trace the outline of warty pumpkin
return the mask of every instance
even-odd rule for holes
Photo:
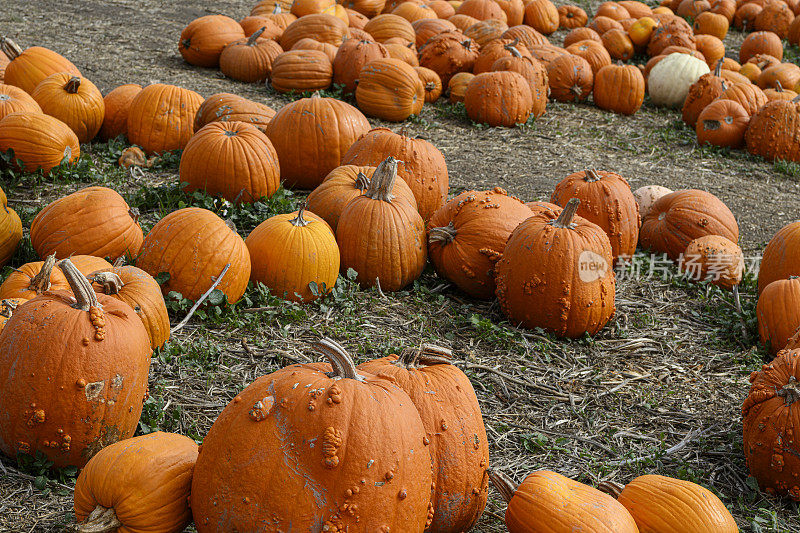
[[[736,101],[725,99],[713,101],[704,108],[697,119],[696,128],[697,139],[700,145],[708,144],[716,146],[725,146],[733,148],[740,148],[744,143],[746,130],[750,121],[750,117],[745,109]]]
[[[749,152],[763,157],[769,160],[779,159],[789,161],[800,162],[800,96],[791,101],[775,100],[767,103],[752,115],[745,136],[746,147]]]
[[[710,72],[708,65],[702,60],[684,53],[674,53],[669,55],[653,67],[648,78],[648,94],[655,105],[677,108],[683,106],[687,97],[690,88],[701,76]]]
[[[633,115],[642,107],[645,91],[645,81],[641,71],[634,65],[614,65],[610,64],[599,69],[595,74],[593,89],[593,98],[595,105],[601,109],[607,110],[626,115]]]
[[[421,276],[426,260],[425,229],[423,220],[418,213],[416,203],[392,195],[393,186],[397,176],[398,161],[389,155],[375,170],[366,193],[351,200],[342,211],[337,226],[336,235],[340,250],[342,270],[353,268],[358,274],[357,280],[362,286],[369,287],[379,284],[384,291],[398,291]]]
[[[250,255],[252,267],[250,277],[252,281],[263,283],[274,295],[293,301],[308,302],[324,295],[334,287],[339,274],[340,258],[335,236],[331,228],[322,218],[311,212],[307,212],[302,208],[294,213],[273,216],[260,224],[250,233],[245,242]]]
[[[483,47],[491,41],[496,39],[501,38],[502,34],[509,29],[507,24],[499,20],[493,19],[480,21],[469,27],[464,32],[464,36],[469,39],[473,40],[479,47]]]
[[[504,313],[512,323],[528,328],[540,327],[560,337],[580,337],[586,334],[594,335],[605,325],[614,313],[615,280],[613,271],[611,245],[607,236],[600,227],[575,215],[581,200],[571,199],[560,213],[545,209],[540,210],[524,221],[511,233],[502,256],[496,266],[496,293]]]
[[[244,30],[236,20],[223,15],[207,15],[195,19],[186,26],[181,33],[178,44],[178,49],[185,61],[190,64],[202,67],[215,67],[219,65],[220,54],[229,43],[245,38]]]
[[[557,9],[553,3],[549,0],[533,0],[525,5],[524,23],[539,32],[545,35],[549,35],[555,32],[559,28],[560,17]]]
[[[737,244],[724,237],[716,235],[707,235],[693,240],[688,244],[678,268],[694,281],[707,281],[722,288],[730,290],[741,283],[744,267],[743,252]]]
[[[105,111],[102,125],[98,133],[100,139],[106,141],[122,135],[127,135],[127,121],[131,103],[135,97],[143,88],[137,84],[126,84],[117,87],[108,93],[103,99],[104,103]]]
[[[755,30],[764,31],[769,31],[775,34],[781,39],[785,39],[788,35],[789,29],[795,18],[795,15],[791,8],[783,1],[772,1],[770,2],[765,2],[762,10],[756,15],[753,26]]]
[[[220,70],[226,76],[232,79],[249,83],[263,83],[272,73],[273,62],[283,51],[281,47],[275,40],[262,36],[267,26],[263,26],[245,39],[238,40],[230,42],[223,50],[219,59]]]
[[[670,16],[667,22],[662,21],[652,33],[649,41],[647,45],[647,54],[652,57],[662,54],[664,49],[670,46],[683,46],[691,49],[695,49],[695,38],[691,27],[683,18]]]
[[[368,40],[348,39],[338,49],[333,62],[333,84],[343,85],[345,92],[351,93],[355,91],[362,68],[373,60],[389,58],[389,53],[382,44]]]
[[[164,272],[170,276],[162,285],[162,294],[167,295],[172,291],[177,291],[185,298],[196,301],[211,286],[228,264],[231,265],[216,288],[225,294],[229,303],[235,303],[243,294],[247,286],[251,269],[250,257],[244,242],[235,229],[212,212],[202,208],[190,207],[171,212],[155,224],[145,238],[135,265],[155,278]]]
[[[14,160],[21,162],[22,171],[32,172],[41,169],[46,176],[51,169],[63,163],[72,164],[80,157],[80,150],[78,138],[68,126],[59,120],[43,113],[25,112],[14,112],[0,119],[0,152],[5,152],[11,148],[14,152]]]
[[[198,109],[193,121],[193,129],[195,133],[208,124],[214,122],[245,122],[254,126],[265,133],[267,125],[277,112],[265,105],[231,93],[218,93],[207,98]]]
[[[60,120],[69,126],[75,133],[81,143],[89,142],[96,136],[102,125],[105,112],[105,107],[102,95],[93,83],[87,79],[65,73],[58,73],[47,77],[38,85],[31,95],[41,107],[43,112]]]
[[[112,444],[102,449],[88,462],[79,475],[75,485],[74,506],[78,533],[105,531],[160,531],[164,533],[179,533],[192,521],[189,499],[193,469],[198,455],[198,446],[192,439],[175,433],[154,432]]]
[[[546,111],[546,106],[548,101],[549,87],[547,72],[546,68],[537,60],[527,56],[523,56],[515,47],[510,47],[511,55],[499,58],[492,66],[492,71],[507,71],[516,72],[522,75],[527,81],[531,91],[532,101],[531,114],[536,118],[542,116]]]
[[[500,188],[484,191],[467,191],[453,198],[433,214],[428,223],[428,252],[432,263],[440,276],[452,282],[463,291],[475,298],[490,299],[494,297],[495,289],[494,263],[503,252],[509,236],[518,225],[533,214],[527,205]]]
[[[314,346],[331,364],[293,365],[256,380],[225,407],[205,438],[193,475],[191,506],[196,527],[200,533],[222,530],[253,531],[266,521],[277,530],[380,531],[424,531],[429,519],[431,467],[424,426],[412,401],[397,384],[357,369],[345,350],[332,340],[324,339]]]
[[[0,83],[0,120],[10,113],[18,112],[31,113],[42,113],[43,111],[37,102],[30,95],[20,88],[15,86]]]
[[[500,126],[509,127],[526,123],[533,107],[533,101],[529,83],[521,74],[509,71],[483,72],[471,80],[465,93],[464,102],[467,114],[472,121],[494,127]]]
[[[47,77],[53,74],[62,72],[77,76],[81,76],[80,72],[74,64],[56,52],[49,49],[37,46],[28,48],[23,51],[15,42],[3,36],[0,40],[0,49],[10,60],[4,71],[3,83],[21,88],[30,95],[39,83]]]
[[[584,58],[576,55],[569,54],[557,57],[547,65],[547,71],[551,98],[560,102],[579,102],[587,99],[592,91],[594,79],[591,66]]]
[[[419,59],[420,65],[430,69],[437,73],[441,78],[443,85],[447,85],[452,77],[459,72],[472,72],[475,62],[479,55],[479,47],[476,43],[459,32],[448,31],[431,38],[419,52]]]
[[[640,218],[643,220],[650,211],[657,200],[662,197],[673,192],[672,190],[662,186],[656,185],[650,185],[641,187],[634,191],[633,194],[639,207]]]
[[[49,291],[67,291],[71,288],[60,269],[56,268],[56,254],[51,254],[43,261],[26,263],[14,269],[0,286],[0,299],[11,299],[30,300]],[[70,257],[70,260],[82,274],[87,275],[95,270],[110,269],[112,265],[100,257],[76,255]]]
[[[783,45],[779,36],[772,32],[768,31],[756,31],[746,36],[740,47],[739,56],[739,63],[745,64],[749,59],[758,54],[766,54],[782,60],[783,56]]]
[[[795,221],[781,228],[768,243],[763,252],[759,271],[758,284],[759,295],[770,284],[777,280],[786,279],[792,276],[800,276],[800,221]]]
[[[771,354],[775,354],[786,347],[789,339],[800,326],[800,279],[796,276],[791,276],[785,279],[778,279],[766,286],[759,296],[756,311],[758,322],[759,336],[762,344],[768,346]]]
[[[684,123],[693,128],[697,125],[697,119],[700,114],[711,102],[715,100],[728,88],[728,84],[721,76],[722,66],[722,62],[718,60],[714,72],[702,75],[697,81],[690,86],[682,108],[682,116]]]
[[[130,105],[127,123],[127,136],[130,142],[141,147],[149,154],[184,148],[193,134],[194,119],[203,101],[202,97],[193,91],[171,85],[153,84],[146,87],[136,95]]]
[[[72,293],[59,291],[45,294],[19,306],[0,333],[0,382],[3,392],[0,396],[0,450],[9,457],[40,452],[57,467],[72,466],[81,467],[103,447],[132,436],[138,424],[146,391],[151,349],[147,332],[133,310],[123,302],[95,293],[88,281],[68,259],[58,263],[70,285]]]
[[[372,60],[361,69],[355,95],[358,106],[366,115],[389,121],[398,122],[405,120],[410,116],[419,114],[424,104],[425,98],[424,87],[413,67],[401,60],[392,58]]]

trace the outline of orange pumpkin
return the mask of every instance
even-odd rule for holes
[[[3,77],[3,83],[21,88],[30,95],[39,83],[50,75],[63,72],[75,76],[81,76],[80,71],[68,60],[59,54],[46,48],[36,46],[28,48],[23,51],[15,42],[3,36],[0,40],[0,49],[10,61],[6,66]]]
[[[576,28],[570,31],[566,36],[564,40],[564,47],[568,47],[582,41],[589,40],[601,43],[602,41],[601,36],[593,29],[586,27],[579,28]],[[537,44],[543,44],[542,42]]]
[[[244,30],[237,21],[229,17],[221,15],[207,15],[196,19],[189,23],[181,33],[178,44],[178,49],[185,61],[190,64],[203,67],[218,67],[221,53],[229,43],[245,38]]]
[[[22,162],[22,169],[26,172],[33,172],[40,169],[47,175],[51,169],[63,163],[73,164],[80,156],[79,142],[74,132],[65,124],[59,120],[43,113],[23,112],[16,112],[5,116],[0,121],[0,152],[5,152],[11,148],[14,152],[14,159]]]
[[[750,121],[750,117],[746,110],[739,103],[732,100],[723,99],[714,101],[705,107],[698,117],[696,124],[696,134],[700,145],[706,144],[736,148],[741,147],[744,143],[746,130]]]
[[[301,38],[311,38],[320,42],[331,44],[338,47],[346,39],[348,32],[348,27],[346,22],[332,15],[324,13],[303,16],[290,24],[284,31],[280,39],[280,44],[284,50],[290,50]]]
[[[424,87],[413,67],[398,59],[387,58],[373,60],[365,65],[359,74],[359,82],[355,91],[355,95],[358,106],[366,115],[389,121],[401,122],[412,115],[416,115],[421,112],[425,98]]]
[[[464,102],[467,114],[472,121],[494,127],[501,126],[509,127],[526,123],[533,107],[533,99],[528,81],[519,73],[508,71],[483,72],[471,80],[465,93]]]
[[[759,295],[770,284],[777,280],[786,279],[792,276],[800,276],[800,220],[789,224],[780,229],[769,242],[764,250],[759,271],[758,284]]]
[[[372,19],[364,26],[364,30],[368,32],[377,42],[382,43],[391,38],[401,38],[408,43],[415,43],[415,32],[413,26],[405,19],[397,15],[386,13],[379,15]]]
[[[54,268],[56,264],[55,254],[51,254],[43,261],[26,263],[15,269],[0,286],[0,299],[9,299],[30,300],[49,291],[68,291],[70,287],[60,269]],[[100,257],[77,255],[69,258],[80,272],[86,275],[97,270],[110,269],[112,265]]]
[[[201,96],[193,91],[170,85],[153,84],[146,87],[135,96],[130,105],[127,123],[127,135],[130,142],[141,147],[148,153],[156,153],[184,148],[193,134],[194,119],[203,101]]]
[[[368,40],[348,39],[338,49],[333,62],[333,84],[343,85],[345,92],[351,93],[355,91],[362,68],[373,60],[389,58],[389,53],[382,44]]]
[[[683,259],[678,265],[688,278],[694,281],[706,281],[723,288],[729,290],[740,284],[743,275],[744,265],[743,252],[737,244],[723,237],[715,235],[706,235],[690,242],[685,251]]]
[[[125,84],[117,87],[108,93],[104,98],[104,103],[105,111],[102,125],[98,134],[101,140],[109,140],[121,135],[127,135],[127,120],[131,104],[136,95],[143,89],[139,84]]]
[[[247,38],[251,37],[255,33],[261,31],[260,37],[267,39],[271,39],[278,40],[283,32],[283,28],[281,27],[269,17],[262,15],[251,15],[240,20],[240,24]]]
[[[783,100],[775,100],[768,102],[752,115],[748,128],[745,134],[745,141],[749,152],[763,157],[769,160],[779,159],[789,161],[800,162],[800,108],[800,98],[791,101]]]
[[[465,97],[467,87],[471,81],[475,76],[474,74],[467,72],[461,72],[453,76],[448,83],[449,101],[453,103],[463,102]]]
[[[800,278],[791,275],[789,278],[776,280],[766,286],[759,296],[756,310],[761,343],[768,346],[771,354],[775,354],[786,347],[789,339],[800,326]]]
[[[770,55],[780,60],[783,58],[783,46],[780,37],[774,33],[769,31],[758,31],[748,35],[741,44],[739,55],[739,62],[743,64],[747,62],[750,58],[758,54],[765,54]]]
[[[226,93],[218,93],[207,98],[198,109],[194,118],[193,129],[196,133],[206,125],[215,122],[244,122],[252,125],[265,133],[267,125],[277,112],[263,104],[255,102],[234,94]]]
[[[593,97],[595,105],[600,108],[622,114],[631,115],[637,112],[642,107],[645,91],[645,81],[640,69],[632,65],[609,65],[600,68],[595,74]]]
[[[261,36],[267,27],[264,26],[245,39],[233,41],[224,48],[219,59],[220,70],[226,76],[232,79],[250,83],[263,83],[272,71],[273,62],[283,51],[279,44],[274,40]]]
[[[601,68],[612,64],[611,56],[603,43],[591,40],[585,40],[573,44],[567,47],[567,51],[572,54],[584,58],[591,66],[593,74],[596,75]]]
[[[424,67],[413,67],[423,85],[425,93],[424,99],[426,103],[433,103],[441,96],[443,88],[440,77],[433,71]]]
[[[7,115],[14,112],[33,113],[42,113],[42,110],[38,103],[27,93],[21,89],[15,86],[0,83],[0,120]]]
[[[272,88],[281,93],[314,91],[327,89],[331,85],[333,77],[333,68],[329,56],[324,52],[316,50],[291,50],[278,55],[272,65],[272,71],[270,80]]]
[[[739,82],[730,85],[718,98],[723,99],[732,100],[740,104],[747,112],[751,116],[764,106],[767,102],[766,96],[760,88],[754,84]]]
[[[93,83],[87,79],[65,73],[58,73],[47,77],[38,85],[31,95],[41,107],[43,112],[60,120],[69,126],[75,133],[81,143],[89,142],[96,136],[102,126],[105,112],[105,107],[102,95]]]
[[[553,3],[549,0],[532,0],[525,5],[524,23],[539,32],[545,35],[549,35],[553,33],[558,29],[560,20],[559,12]]]
[[[449,31],[440,34],[430,39],[419,52],[419,59],[420,65],[430,69],[437,73],[441,78],[443,85],[448,84],[452,76],[460,72],[472,72],[476,61],[479,56],[479,46],[472,40],[467,38],[459,32]]]
[[[586,100],[592,91],[594,81],[591,66],[586,60],[579,56],[570,54],[557,57],[547,65],[547,71],[551,97],[560,102],[577,102]]]
[[[559,19],[559,27],[563,29],[572,29],[585,26],[588,21],[588,15],[583,9],[578,6],[572,5],[565,5],[558,7]]]
[[[712,73],[704,74],[694,83],[690,87],[682,109],[682,117],[684,122],[691,127],[695,127],[700,113],[712,102],[725,92],[729,84],[721,77],[722,67],[722,62],[718,61],[715,69]]]

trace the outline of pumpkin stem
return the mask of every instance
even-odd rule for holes
[[[5,55],[12,61],[22,54],[23,50],[12,40],[3,36],[0,40],[0,48]]]
[[[326,358],[333,368],[333,372],[329,375],[334,378],[353,379],[364,382],[364,378],[358,372],[353,360],[342,346],[332,339],[328,338],[322,338],[313,345],[314,349]]]
[[[18,306],[18,304],[11,300],[7,299],[3,299],[0,303],[0,316],[1,316],[7,319],[11,317]]]
[[[585,176],[584,180],[590,183],[596,182],[601,180],[602,178],[599,174],[596,169],[588,169],[584,171]]]
[[[30,283],[29,288],[33,290],[38,294],[40,294],[46,291],[50,290],[51,284],[50,280],[53,268],[56,262],[56,254],[54,253],[46,257],[42,267],[37,275],[32,278]]]
[[[75,266],[69,259],[59,261],[58,266],[62,271],[67,279],[76,301],[75,308],[85,311],[89,311],[91,307],[101,307],[98,301],[97,296],[89,281]]]
[[[262,26],[262,27],[251,35],[248,39],[246,43],[247,46],[253,46],[255,45],[258,38],[263,34],[266,29],[266,26]]]
[[[494,487],[498,490],[506,503],[510,502],[516,491],[517,486],[512,479],[498,471],[490,468],[487,472],[489,479]]]
[[[520,58],[522,57],[521,53],[516,46],[512,44],[505,45],[505,49],[510,52],[512,56],[516,58]]]
[[[355,183],[355,187],[363,194],[370,184],[370,180],[363,172],[359,171],[357,175]]]
[[[116,274],[112,272],[97,271],[89,275],[88,278],[91,282],[101,285],[104,294],[109,295],[118,294],[124,285],[120,277]]]
[[[575,226],[572,220],[580,204],[580,200],[576,198],[572,198],[563,209],[558,218],[548,223],[556,228],[573,229]]]
[[[460,43],[462,46],[468,50],[471,50],[472,42],[472,40],[470,39],[466,39]]]
[[[625,487],[624,485],[611,481],[602,481],[597,485],[597,489],[617,499],[624,489]]]
[[[306,220],[302,217],[305,211],[305,204],[302,204],[299,209],[296,217],[289,222],[296,227],[306,227],[310,222]]]
[[[441,227],[434,227],[429,229],[429,243],[432,244],[436,242],[447,244],[452,243],[458,232],[451,221],[447,226]]]
[[[775,89],[777,93],[783,92],[783,89],[781,84],[779,80],[776,80],[776,87]]]
[[[777,391],[777,396],[784,398],[785,405],[789,406],[800,400],[800,383],[794,376],[790,376],[788,382],[781,389]]]
[[[239,233],[236,226],[232,219],[227,219],[226,221],[225,219],[225,224],[229,229],[235,233]]]
[[[714,76],[719,77],[721,76],[722,67],[724,58],[720,58],[722,59],[719,59],[716,65],[714,72]]]
[[[80,87],[81,82],[81,78],[76,76],[72,76],[65,85],[64,88],[68,93],[72,94],[76,94]]]
[[[109,533],[115,531],[124,525],[118,519],[113,508],[106,508],[98,505],[86,519],[75,527],[75,531],[79,533]]]
[[[394,198],[392,192],[397,175],[397,168],[399,161],[393,157],[389,156],[379,164],[374,172],[365,195],[371,199],[380,200],[390,203]]]
[[[272,12],[272,14],[278,14],[282,13],[282,9],[281,9],[280,5],[276,4]]]
[[[408,348],[402,351],[397,362],[398,365],[408,369],[435,365],[440,364],[452,364],[452,359],[453,355],[451,350],[447,348],[427,343],[417,348]]]

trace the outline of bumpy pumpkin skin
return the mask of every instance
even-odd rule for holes
[[[162,285],[162,291],[165,296],[171,291],[177,291],[185,298],[196,301],[213,283],[227,264],[231,265],[217,288],[226,294],[229,303],[237,302],[246,289],[251,269],[249,253],[242,238],[213,212],[200,208],[191,207],[174,211],[157,222],[145,238],[135,265],[156,278],[161,273],[169,273],[171,278]]]
[[[737,244],[723,237],[715,235],[707,235],[694,240],[688,245],[684,254],[684,261],[680,266],[681,270],[688,273],[694,281],[703,281],[707,280],[716,285],[729,290],[741,282],[744,268],[743,252]]]
[[[222,531],[257,531],[267,523],[272,531],[391,531],[423,532],[426,524],[430,500],[431,468],[423,424],[411,400],[397,385],[368,373],[351,371],[363,380],[328,376],[332,368],[326,364],[290,366],[258,379],[243,391],[224,409],[205,438],[194,472],[190,506],[199,533]]]
[[[14,269],[0,286],[0,299],[7,299],[12,298],[30,300],[48,291],[68,291],[70,287],[60,269],[54,267],[56,262],[55,255],[50,255],[43,261],[27,263]],[[95,256],[76,255],[69,258],[80,272],[86,275],[97,270],[110,269],[112,265],[103,259]]]
[[[758,284],[759,295],[771,282],[781,279],[785,279],[794,276],[800,276],[800,221],[796,221],[780,229],[770,241],[763,252],[759,273]]]
[[[440,533],[458,533],[470,530],[482,513],[488,497],[488,478],[486,471],[489,459],[488,442],[477,398],[468,377],[455,366],[444,361],[427,363],[424,352],[418,359],[403,356],[402,360],[395,355],[362,363],[358,368],[364,371],[387,379],[402,388],[410,397],[421,417],[427,436],[434,474],[433,519],[429,531]]]
[[[127,119],[129,112],[131,103],[135,97],[143,88],[137,84],[126,84],[117,87],[108,93],[104,98],[105,113],[102,125],[98,135],[101,140],[109,140],[123,134],[127,135]]]
[[[39,83],[47,77],[56,73],[65,72],[75,76],[81,76],[80,72],[74,64],[56,52],[46,48],[36,46],[25,49],[24,51],[9,39],[3,38],[0,42],[0,46],[5,54],[11,60],[6,67],[4,75],[4,83],[16,86],[31,94]]]
[[[42,259],[55,252],[58,258],[66,258],[73,254],[93,255],[114,260],[127,254],[132,257],[138,254],[144,236],[138,222],[138,215],[115,190],[103,187],[88,187],[53,202],[40,211],[31,224],[31,241],[34,248]]]
[[[451,281],[472,297],[483,299],[492,299],[495,293],[494,263],[504,250],[509,236],[518,225],[533,214],[530,208],[517,198],[509,195],[501,187],[486,191],[467,191],[455,197],[433,214],[428,223],[428,249],[430,258],[440,276]]]
[[[74,509],[77,521],[82,524],[96,508],[113,509],[115,517],[122,525],[118,531],[134,533],[149,531],[159,531],[165,533],[180,533],[192,520],[188,502],[194,465],[198,455],[198,445],[188,437],[171,433],[155,432],[116,443],[104,448],[93,457],[80,473],[75,486]]]
[[[792,277],[788,279],[777,280],[769,284],[759,296],[756,312],[758,321],[760,339],[762,344],[769,345],[770,353],[774,354],[787,347],[789,339],[800,326],[800,278]]]
[[[218,93],[207,98],[198,109],[194,119],[194,132],[198,131],[206,125],[212,122],[229,122],[236,121],[245,122],[253,125],[266,134],[266,127],[270,120],[275,116],[276,112],[266,105],[255,102],[234,94],[226,93]]]
[[[628,510],[635,520],[640,532],[645,533],[681,533],[690,531],[694,533],[739,533],[736,522],[716,495],[699,485],[690,482],[658,475],[644,475],[636,478],[625,486],[618,498],[619,502]]]
[[[508,71],[483,72],[471,80],[465,93],[464,102],[468,116],[473,121],[495,127],[499,126],[510,127],[527,122],[533,107],[533,99],[528,80],[519,73]]]
[[[742,405],[744,450],[749,471],[763,490],[770,494],[788,494],[794,501],[800,501],[800,486],[796,474],[800,469],[800,448],[796,440],[800,427],[800,412],[795,404],[800,398],[798,383],[800,379],[800,349],[781,351],[772,362],[764,365],[760,371],[752,373],[750,377],[751,386],[749,394]]]
[[[75,268],[73,278],[83,281],[82,294],[77,301],[85,307],[75,309],[76,300],[71,293],[59,291],[42,295],[19,306],[0,334],[0,385],[4,393],[0,396],[0,450],[13,459],[20,453],[33,454],[41,452],[58,467],[70,465],[81,467],[104,446],[132,436],[138,423],[147,386],[151,349],[146,330],[129,305],[115,299],[95,294],[87,280]]]
[[[51,169],[59,165],[64,161],[71,164],[79,158],[80,150],[78,138],[68,126],[56,118],[40,113],[16,112],[5,116],[0,122],[0,152],[5,152],[9,149],[13,149],[15,159],[22,162],[22,170],[26,172],[32,172],[41,169],[46,176]]]
[[[745,139],[748,151],[770,160],[778,159],[796,162],[800,161],[800,102],[796,101],[775,100],[767,103],[752,116],[747,130],[745,134]]]
[[[184,148],[193,134],[193,123],[198,110],[204,99],[196,92],[171,85],[154,84],[146,87],[136,95],[130,105],[127,123],[127,136],[130,142],[143,148],[148,154]]]
[[[707,235],[718,235],[738,244],[739,231],[737,223],[734,216],[723,202],[709,192],[697,190],[680,190],[664,196],[657,200],[641,225],[639,243],[643,248],[666,254],[673,260],[677,260],[692,240]]]

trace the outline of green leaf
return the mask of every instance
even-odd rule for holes
[[[224,304],[226,298],[225,293],[218,289],[214,289],[210,294],[207,299],[208,303],[212,305],[217,306]]]
[[[34,479],[33,484],[35,488],[41,491],[45,490],[45,489],[47,485],[47,479],[43,476],[38,476]]]
[[[353,268],[349,267],[347,270],[346,274],[347,278],[351,281],[355,281],[358,275],[357,270],[356,272]]]

